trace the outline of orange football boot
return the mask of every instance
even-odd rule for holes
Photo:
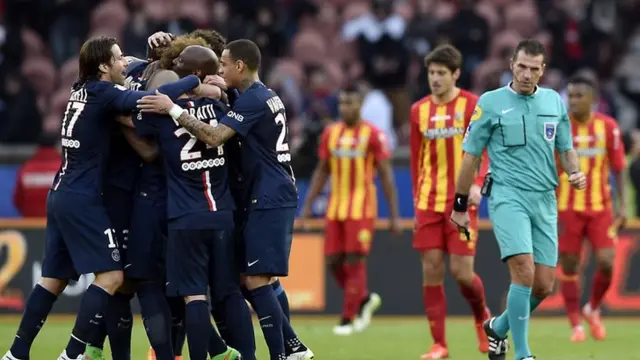
[[[449,357],[448,350],[447,348],[440,344],[433,344],[429,351],[420,357],[421,360],[438,359],[445,359]]]

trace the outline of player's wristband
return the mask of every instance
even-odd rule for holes
[[[453,210],[456,212],[465,212],[467,211],[468,203],[468,195],[464,195],[456,193],[454,199]]]
[[[182,114],[184,110],[179,105],[175,104],[174,104],[168,113],[172,118],[173,120],[177,120]]]

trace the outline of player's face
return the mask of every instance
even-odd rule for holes
[[[511,68],[513,75],[514,82],[517,83],[518,88],[524,93],[532,93],[539,82],[540,79],[544,72],[545,66],[543,55],[532,56],[527,54],[523,51],[520,51],[512,61],[511,64]]]
[[[437,96],[441,96],[445,94],[451,90],[455,85],[458,78],[459,78],[460,72],[459,70],[452,72],[449,68],[442,64],[432,63],[428,66],[427,70],[429,86],[432,93]]]
[[[224,79],[227,87],[232,88],[237,88],[240,82],[240,78],[241,65],[237,62],[232,59],[228,50],[225,49],[222,53],[220,60],[220,74]]]
[[[172,62],[172,70],[181,78],[185,77],[189,75],[193,74],[193,67],[190,63],[188,58],[184,56],[185,50],[183,50]]]
[[[125,83],[127,64],[126,58],[123,55],[121,50],[118,45],[113,45],[111,49],[112,56],[111,63],[107,68],[108,70],[108,75],[111,81],[115,84],[124,85]]]
[[[357,122],[360,118],[361,102],[361,98],[359,94],[355,93],[348,93],[342,92],[339,97],[339,108],[341,116],[344,122],[348,124],[353,124]]]
[[[588,114],[591,110],[594,100],[593,91],[588,85],[584,84],[569,84],[567,88],[568,97],[569,103],[569,110],[571,114],[581,115]]]

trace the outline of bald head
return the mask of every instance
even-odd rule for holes
[[[187,46],[173,62],[173,69],[181,78],[191,74],[196,74],[202,79],[208,75],[213,75],[217,74],[219,66],[218,58],[214,51],[206,47],[198,45],[190,45],[192,46]]]

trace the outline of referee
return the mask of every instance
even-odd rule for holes
[[[557,231],[557,204],[555,190],[558,185],[555,151],[557,151],[563,168],[569,175],[569,182],[575,189],[585,189],[586,178],[579,168],[578,158],[573,148],[569,117],[558,93],[550,89],[544,89],[537,86],[545,68],[544,46],[536,40],[523,40],[516,46],[510,65],[514,80],[506,86],[483,94],[479,99],[463,142],[464,156],[459,175],[451,220],[463,232],[467,231],[469,220],[467,209],[468,193],[485,147],[488,151],[491,173],[485,182],[484,193],[489,199],[489,213],[502,258],[508,264],[511,280],[505,313],[486,321],[484,327],[490,341],[489,359],[505,359],[507,333],[511,328],[516,360],[534,360],[527,341],[530,314],[553,289],[558,250]]]

